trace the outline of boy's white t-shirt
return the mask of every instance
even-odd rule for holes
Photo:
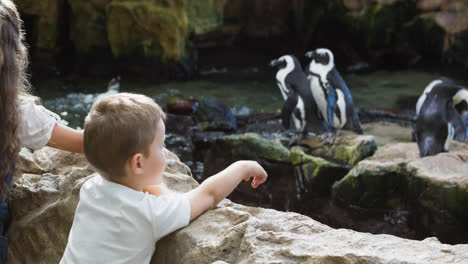
[[[98,175],[84,183],[80,191],[80,200],[77,207],[72,227],[69,234],[68,243],[60,263],[66,264],[91,263],[149,263],[154,253],[156,242],[163,237],[180,228],[188,225],[190,218],[190,204],[188,198],[181,194],[173,194],[156,197],[147,193],[139,192],[127,187],[107,180]]]

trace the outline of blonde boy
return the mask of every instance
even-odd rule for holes
[[[162,176],[166,159],[166,151],[164,147],[165,129],[165,115],[159,106],[151,99],[143,95],[121,93],[103,98],[95,102],[85,121],[84,136],[84,152],[90,163],[95,167],[99,174],[84,183],[80,191],[80,198],[66,248],[60,263],[149,263],[155,249],[156,242],[166,235],[184,226],[207,210],[213,208],[223,199],[243,180],[253,179],[251,186],[255,188],[266,180],[267,174],[259,164],[253,161],[240,161],[234,163],[219,173],[205,180],[200,186],[185,194],[170,193],[163,187]]]

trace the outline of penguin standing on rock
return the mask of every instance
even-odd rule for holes
[[[323,131],[323,124],[317,117],[317,107],[308,84],[306,76],[297,58],[292,55],[285,55],[270,62],[270,66],[275,67],[279,69],[276,75],[277,84],[285,101],[281,112],[283,125],[287,130],[290,126],[290,119],[292,119],[295,129],[301,133],[298,137],[294,138],[290,143],[290,145],[306,135],[309,130],[316,132]]]
[[[419,99],[416,106],[417,118],[415,127],[413,131],[413,139],[417,142],[421,157],[435,155],[441,152],[449,152],[449,144],[451,140],[464,141],[466,137],[466,129],[461,115],[468,113],[468,88],[450,83],[444,82],[441,80],[436,80],[429,84]]]
[[[335,67],[333,53],[327,49],[316,49],[305,54],[306,57],[312,59],[307,70],[307,77],[310,83],[310,88],[319,110],[321,117],[325,120],[329,130],[327,133],[321,135],[320,138],[330,144],[334,143],[337,133],[337,129],[349,129],[359,134],[363,134],[362,126],[354,106],[351,94],[346,84]]]

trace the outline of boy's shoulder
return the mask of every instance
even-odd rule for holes
[[[143,194],[125,186],[108,180],[101,176],[100,174],[96,173],[86,180],[82,186],[80,192],[81,197],[88,195],[92,195],[93,198],[100,197],[115,198],[124,197],[131,198],[135,198],[137,199]]]

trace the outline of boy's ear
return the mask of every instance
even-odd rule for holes
[[[130,158],[129,163],[131,171],[135,174],[139,174],[143,173],[143,161],[144,163],[143,155],[140,153],[136,153]]]

